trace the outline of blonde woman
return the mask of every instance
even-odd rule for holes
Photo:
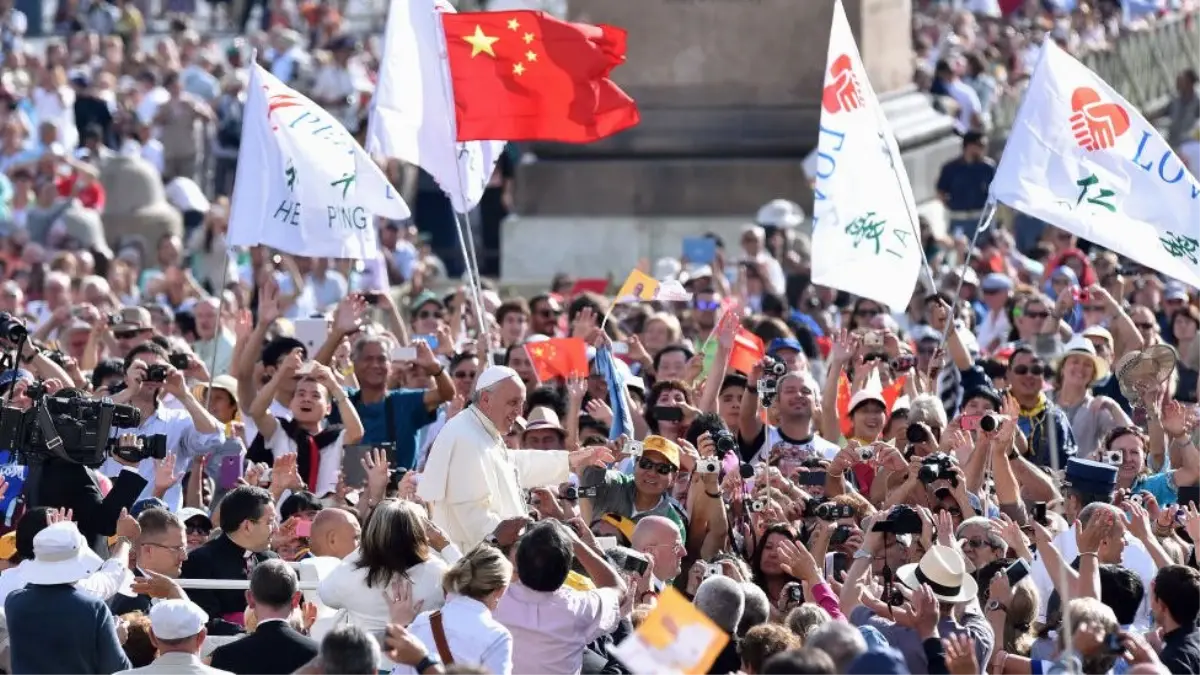
[[[495,620],[492,613],[507,589],[513,573],[512,565],[498,549],[482,543],[455,563],[443,576],[442,587],[448,600],[440,611],[421,613],[408,627],[409,632],[422,642],[431,657],[443,662],[466,666],[477,665],[496,675],[511,675],[513,639],[509,630]],[[408,666],[399,665],[392,671],[393,675],[406,675],[417,672]],[[443,643],[444,653],[438,647],[439,641]]]

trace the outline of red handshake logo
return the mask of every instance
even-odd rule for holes
[[[1116,103],[1103,101],[1098,92],[1089,87],[1079,87],[1072,94],[1071,104],[1073,112],[1070,119],[1071,128],[1078,145],[1089,152],[1110,148],[1116,140],[1130,128],[1130,118],[1127,111]]]
[[[822,104],[825,111],[830,113],[847,112],[855,110],[864,105],[860,85],[853,71],[851,59],[848,55],[843,54],[835,59],[829,70],[829,74],[835,78],[833,82],[824,87],[823,93]]]

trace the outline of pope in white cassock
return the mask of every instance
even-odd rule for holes
[[[447,533],[451,541],[464,552],[481,543],[505,520],[527,516],[528,510],[522,490],[561,484],[588,465],[613,461],[611,453],[604,447],[587,448],[573,452],[540,450],[511,450],[506,447],[504,436],[523,412],[526,390],[517,372],[509,367],[491,366],[478,376],[471,404],[443,426],[432,445],[417,493],[429,506],[432,520]]]

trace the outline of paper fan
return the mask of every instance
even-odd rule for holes
[[[1123,395],[1133,404],[1140,406],[1145,392],[1157,388],[1167,381],[1178,359],[1175,349],[1168,345],[1159,344],[1140,351],[1131,353],[1122,358],[1114,368]]]

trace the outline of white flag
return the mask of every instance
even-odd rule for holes
[[[390,185],[382,171],[352,137],[340,121],[257,65],[252,65],[242,124],[242,136],[230,216],[229,244],[247,246],[264,244],[288,253],[305,256],[365,259],[377,257],[379,249],[374,216],[401,219],[411,216],[408,206]]]
[[[1200,288],[1200,185],[1156,130],[1138,111],[1091,71],[1047,39],[1015,121],[990,190],[995,199],[1177,279]]]
[[[907,306],[913,293],[922,263],[915,204],[899,149],[869,82],[840,0],[835,3],[830,37],[817,152],[812,245],[812,283],[838,289],[879,302],[898,310]]]
[[[455,108],[440,13],[455,11],[445,0],[392,0],[388,17],[378,83],[372,104],[367,135],[367,146],[370,151],[418,165],[431,175],[448,197],[457,213],[472,211],[482,197],[505,145],[504,140],[457,142]]]

